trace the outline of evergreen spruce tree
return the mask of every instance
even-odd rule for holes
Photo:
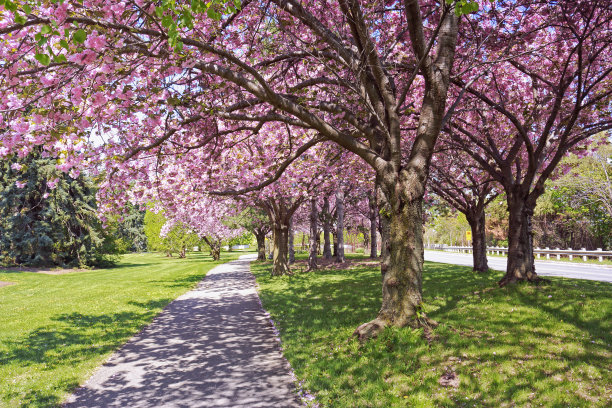
[[[56,169],[57,159],[47,157],[41,149],[36,149],[25,157],[13,156],[2,161],[0,165],[0,251],[2,263],[30,266],[72,266],[95,265],[109,260],[103,252],[104,242],[101,226],[96,214],[95,187],[91,179],[83,175],[74,179]]]
[[[134,252],[142,252],[147,250],[147,237],[144,230],[145,211],[140,209],[132,204],[128,204],[127,213],[122,218],[117,227],[118,236],[125,242],[129,244],[127,251]]]

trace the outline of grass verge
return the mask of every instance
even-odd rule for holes
[[[27,272],[7,272],[0,269],[0,281],[14,282],[14,284],[0,288],[0,406],[15,407],[46,407],[59,405],[65,396],[81,383],[114,351],[145,326],[171,301],[197,284],[212,267],[238,257],[236,253],[224,254],[220,262],[213,262],[210,257],[191,252],[186,259],[168,258],[158,254],[135,254],[125,256],[116,268],[82,271],[56,276]]]
[[[424,277],[424,294],[427,314],[442,324],[434,331],[436,338],[430,345],[418,329],[388,329],[378,338],[361,345],[351,335],[358,325],[375,317],[381,302],[380,273],[376,265],[359,263],[347,269],[327,269],[277,278],[269,277],[270,263],[252,263],[252,269],[256,276],[263,304],[279,327],[286,356],[303,385],[316,396],[317,403],[323,407],[513,407],[604,407],[612,405],[612,347],[612,284],[599,282],[558,278],[550,278],[550,284],[540,286],[518,285],[499,289],[496,284],[503,272],[476,274],[467,267],[426,262]]]

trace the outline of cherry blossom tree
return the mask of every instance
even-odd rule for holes
[[[239,194],[272,184],[294,159],[322,140],[330,141],[360,157],[374,171],[388,210],[388,257],[383,257],[383,304],[376,319],[359,327],[356,333],[362,339],[375,335],[386,326],[426,326],[431,323],[422,310],[422,205],[430,159],[446,113],[447,90],[457,42],[459,15],[475,10],[473,1],[406,0],[399,2],[344,0],[337,2],[302,2],[295,0],[243,1],[238,11],[224,1],[166,2],[161,6],[143,0],[63,2],[43,2],[34,9],[25,2],[5,1],[0,26],[3,46],[0,50],[2,100],[0,104],[2,135],[1,155],[12,154],[41,144],[62,154],[66,171],[95,159],[103,159],[109,179],[100,196],[120,200],[118,192],[133,178],[155,189],[150,170],[174,154],[178,163],[184,158],[182,177],[191,180],[197,172],[230,179],[231,188],[215,190],[219,194]],[[214,166],[214,158],[234,155],[234,146],[243,142],[259,150],[258,170],[247,174],[237,167],[227,170]],[[178,189],[189,182],[176,178],[166,184]],[[86,137],[93,137],[95,149],[84,149]],[[276,151],[265,145],[284,147]],[[134,162],[147,162],[145,168]]]
[[[519,1],[503,3],[495,7],[484,21],[463,32],[466,38],[463,42],[478,42],[485,36],[492,38],[480,58],[484,66],[491,59],[501,60],[487,67],[477,81],[469,84],[457,76],[452,79],[459,92],[465,91],[460,114],[455,116],[447,126],[452,135],[452,146],[467,152],[504,190],[509,211],[508,262],[506,274],[500,282],[501,286],[520,280],[534,281],[538,279],[534,265],[531,219],[538,199],[543,193],[545,184],[567,152],[583,144],[593,135],[612,128],[612,10],[607,1],[585,0],[568,2]],[[482,69],[470,54],[464,58],[477,69]],[[504,24],[494,26],[490,23],[503,14]],[[464,59],[462,49],[458,61]],[[458,72],[464,68],[459,63]]]
[[[451,206],[465,215],[471,229],[472,237],[473,270],[479,272],[488,272],[487,250],[486,243],[486,224],[485,207],[498,196],[499,192],[489,174],[483,170],[464,152],[460,150],[450,150],[440,149],[433,158],[429,186],[432,191],[444,200]]]

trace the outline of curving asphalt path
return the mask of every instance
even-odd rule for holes
[[[260,408],[267,407],[300,407],[289,365],[281,354],[274,330],[260,305],[249,263],[255,256],[243,256],[238,260],[215,267],[197,287],[169,304],[152,323],[117,352],[79,389],[65,402],[64,407],[110,408],[115,407],[145,408],[156,407]]]
[[[535,265],[537,274],[543,276],[553,276],[569,278],[593,280],[608,282],[612,282],[612,266],[589,264],[582,264],[567,262],[544,261],[536,260]],[[460,265],[473,266],[473,259],[471,254],[437,251],[429,251],[425,250],[425,260],[428,261]],[[503,257],[488,257],[489,268],[496,270],[505,271],[506,267],[507,258]]]

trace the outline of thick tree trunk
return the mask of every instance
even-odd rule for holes
[[[281,220],[276,220],[273,231],[274,246],[273,249],[273,261],[272,276],[280,276],[289,274],[290,270],[288,262],[288,232],[289,228],[288,223]]]
[[[375,198],[373,193],[368,196],[369,204],[369,210],[370,232],[370,258],[375,258],[378,256],[377,247],[377,224],[378,212]]]
[[[323,220],[323,236],[324,240],[323,253],[323,259],[331,259],[332,257],[330,238],[330,223],[329,204],[329,200],[325,196],[322,210]]]
[[[533,248],[533,243],[531,219],[534,209],[527,205],[526,200],[521,197],[515,197],[508,194],[509,227],[508,236],[508,257],[506,275],[497,283],[501,286],[521,281],[536,281],[539,279],[535,271]]]
[[[341,263],[345,262],[344,247],[344,192],[341,188],[337,190],[336,195],[337,222],[337,229],[336,233],[337,239],[337,243],[336,262]]]
[[[479,214],[475,214],[467,216],[468,221],[470,225],[472,233],[473,261],[473,270],[477,272],[488,272],[488,264],[486,248],[485,212],[483,208]]]
[[[187,247],[183,246],[180,251],[179,254],[179,258],[186,258],[186,248]]]
[[[406,326],[417,327],[429,326],[435,324],[426,317],[423,311],[422,298],[422,275],[424,256],[422,224],[422,198],[412,201],[393,206],[398,209],[389,214],[388,223],[385,219],[387,214],[380,216],[384,232],[388,224],[388,251],[385,247],[385,233],[383,233],[383,261],[381,266],[383,299],[382,306],[376,319],[358,327],[355,334],[362,340],[375,336],[385,327],[390,326],[402,327]]]
[[[265,261],[266,259],[265,237],[266,236],[265,232],[261,231],[256,231],[255,233],[257,244],[258,257],[257,258],[258,261]]]
[[[290,264],[295,263],[295,257],[294,238],[294,234],[293,221],[294,220],[290,219],[288,229],[288,259]]]
[[[317,221],[318,217],[316,200],[313,198],[311,199],[310,224],[310,249],[308,261],[308,266],[309,270],[314,270],[318,268],[317,263],[318,244],[317,239]]]

